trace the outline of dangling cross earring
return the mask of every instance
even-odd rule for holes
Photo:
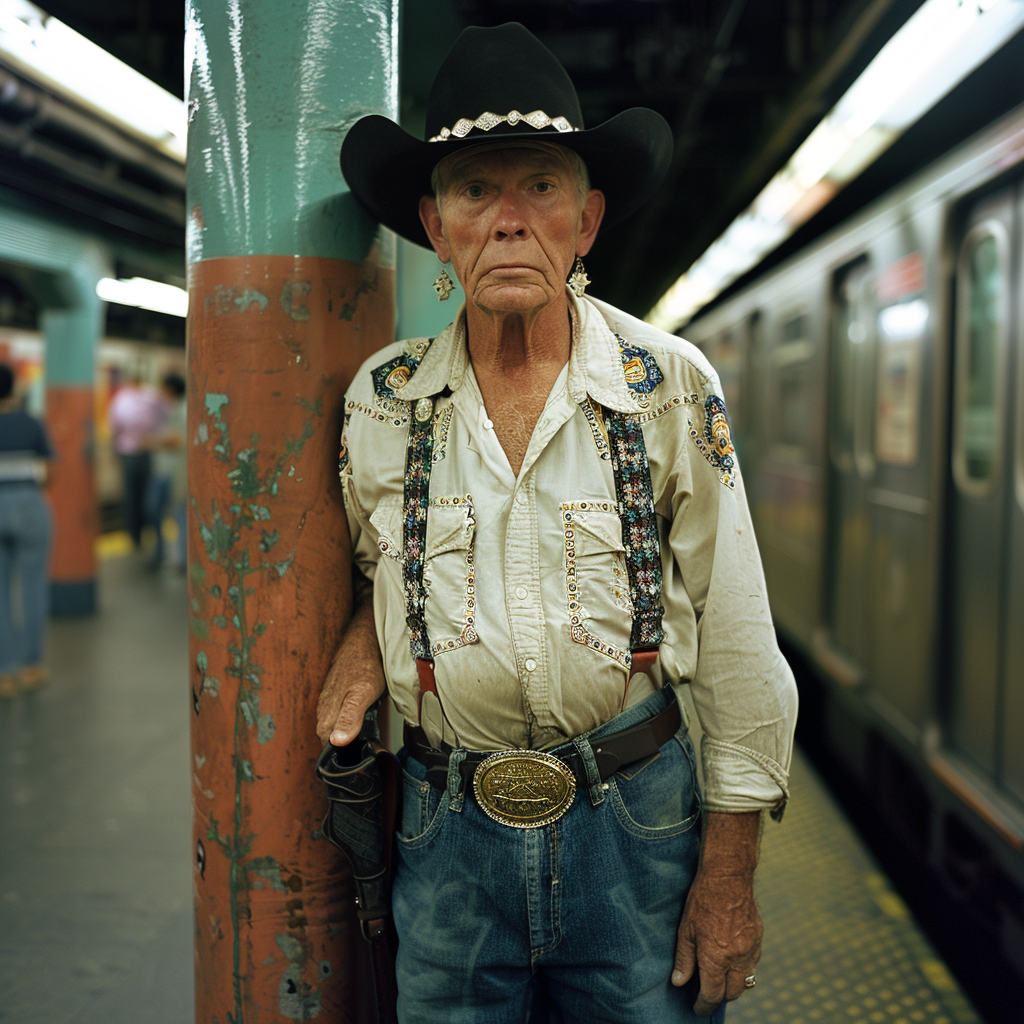
[[[449,297],[454,285],[452,281],[448,275],[444,266],[443,267],[437,279],[433,282],[433,286],[438,295],[439,301],[446,301]]]
[[[569,277],[567,282],[569,287],[578,298],[583,296],[587,285],[591,283],[585,271],[581,258],[577,256],[574,268],[572,273]]]

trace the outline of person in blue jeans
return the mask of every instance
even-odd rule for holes
[[[0,362],[0,697],[10,697],[43,684],[48,678],[42,655],[44,630],[49,611],[49,584],[47,568],[51,537],[51,514],[42,491],[54,453],[43,424],[22,410],[14,390],[15,374],[9,366]]]

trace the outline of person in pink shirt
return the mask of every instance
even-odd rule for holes
[[[152,437],[161,431],[167,416],[167,407],[156,388],[144,384],[137,375],[118,390],[111,402],[108,414],[114,448],[122,463],[124,482],[124,509],[125,523],[136,549],[140,548],[142,529],[145,524],[145,502],[151,474],[151,449]]]

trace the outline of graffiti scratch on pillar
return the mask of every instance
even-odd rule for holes
[[[206,838],[217,845],[230,862],[230,906],[233,941],[234,1014],[227,1012],[227,1024],[244,1024],[243,989],[247,976],[242,970],[240,925],[249,917],[248,891],[269,886],[288,892],[281,876],[281,866],[273,856],[251,856],[256,835],[243,832],[243,787],[255,782],[253,737],[260,746],[274,739],[275,727],[272,715],[261,711],[260,702],[264,670],[254,657],[259,640],[267,630],[267,623],[257,620],[246,600],[257,593],[253,583],[261,573],[267,582],[283,579],[291,568],[297,550],[274,552],[281,540],[279,530],[271,527],[272,506],[287,465],[297,461],[323,413],[321,403],[300,399],[299,403],[308,413],[300,435],[286,440],[281,454],[269,463],[261,454],[259,433],[250,435],[248,447],[235,451],[224,415],[230,404],[228,395],[208,393],[205,397],[206,412],[221,440],[213,447],[215,457],[230,468],[225,473],[235,500],[224,509],[214,498],[205,515],[193,498],[192,509],[197,519],[207,559],[226,577],[226,586],[208,581],[209,574],[193,572],[193,583],[204,587],[220,608],[220,613],[211,617],[209,625],[228,632],[226,674],[238,681],[235,709],[233,762],[235,787],[233,823],[224,831],[212,815]],[[209,656],[201,650],[196,659],[197,686],[193,688],[194,708],[199,715],[202,698],[218,699],[223,684],[210,673]],[[301,994],[307,1018],[319,1013],[319,993],[312,990]]]

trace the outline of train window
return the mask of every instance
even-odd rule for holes
[[[919,433],[922,348],[924,333],[929,317],[929,307],[923,298],[913,298],[884,307],[879,313],[878,326],[881,345],[878,371],[877,424],[876,450],[878,461],[888,464],[909,466],[916,464],[919,447]]]
[[[869,477],[874,473],[873,438],[874,416],[874,388],[877,339],[873,321],[874,295],[869,267],[865,260],[860,260],[838,277],[835,299],[831,353],[830,434],[830,457],[837,471],[849,472],[855,464],[862,476]]]
[[[812,366],[813,344],[809,338],[809,319],[806,312],[793,312],[782,321],[779,333],[779,341],[772,353],[773,373],[772,417],[774,425],[775,455],[787,461],[807,461],[813,408],[813,387]]]
[[[740,422],[742,431],[748,435],[763,431],[765,419],[764,414],[765,355],[763,341],[763,318],[758,310],[749,316],[745,326],[746,334],[742,355],[743,361],[743,368],[740,381]]]
[[[958,486],[963,492],[981,495],[988,493],[995,483],[999,452],[1005,370],[1008,290],[1008,242],[1004,228],[998,222],[990,221],[977,226],[969,232],[962,246],[958,270],[958,312],[956,346],[956,403],[954,413],[953,469]]]

